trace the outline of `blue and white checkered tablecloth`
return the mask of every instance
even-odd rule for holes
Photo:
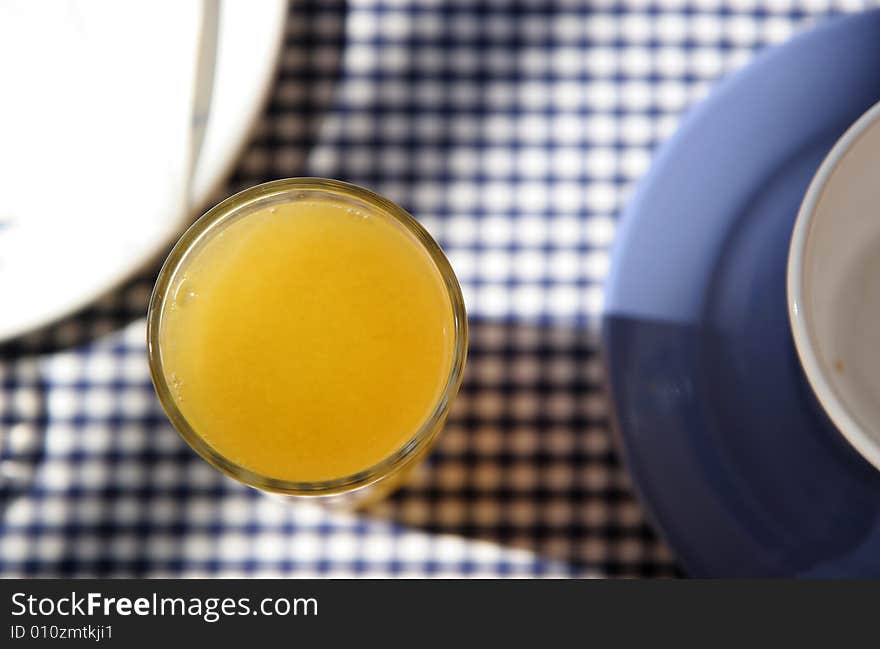
[[[444,246],[462,283],[472,322],[472,344],[465,383],[439,447],[402,492],[365,513],[349,514],[278,502],[228,480],[195,456],[169,425],[152,391],[145,353],[143,317],[156,268],[86,311],[58,325],[0,348],[0,423],[6,436],[0,456],[0,575],[5,576],[663,576],[677,574],[675,561],[646,521],[612,447],[595,331],[617,214],[659,143],[673,131],[684,109],[704,95],[717,78],[747,62],[756,51],[831,13],[867,8],[860,0],[659,0],[347,2],[293,1],[279,76],[268,109],[226,192],[275,178],[302,175],[337,177],[374,188],[414,213]]]

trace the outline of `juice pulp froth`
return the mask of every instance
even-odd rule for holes
[[[355,206],[343,200],[304,200],[264,206],[210,232],[183,258],[169,285],[158,333],[164,375],[176,405],[192,429],[219,455],[253,472],[274,479],[298,482],[332,480],[367,470],[405,446],[432,414],[449,380],[455,348],[455,317],[445,280],[424,245],[394,219],[371,206]]]

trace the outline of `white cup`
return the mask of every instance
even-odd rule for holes
[[[878,102],[852,125],[828,154],[812,181],[798,214],[789,252],[787,281],[789,316],[796,348],[807,377],[821,405],[840,432],[865,459],[880,470],[880,106]]]

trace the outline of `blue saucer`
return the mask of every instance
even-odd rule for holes
[[[758,57],[750,66],[721,83],[712,95],[687,117],[676,135],[664,146],[621,219],[607,289],[603,333],[616,429],[638,491],[688,574],[695,576],[793,576],[880,577],[880,473],[863,460],[827,421],[810,390],[797,359],[787,319],[785,281],[788,244],[799,204],[815,170],[844,129],[880,98],[880,10],[833,19]]]

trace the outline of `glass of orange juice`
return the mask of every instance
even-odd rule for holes
[[[264,491],[334,503],[359,504],[385,493],[430,449],[442,427],[461,382],[467,347],[467,320],[460,287],[442,250],[412,216],[391,202],[366,189],[334,180],[295,177],[259,185],[230,197],[207,212],[177,242],[159,273],[148,311],[148,354],[154,386],[169,419],[188,444],[212,465],[241,482]]]

